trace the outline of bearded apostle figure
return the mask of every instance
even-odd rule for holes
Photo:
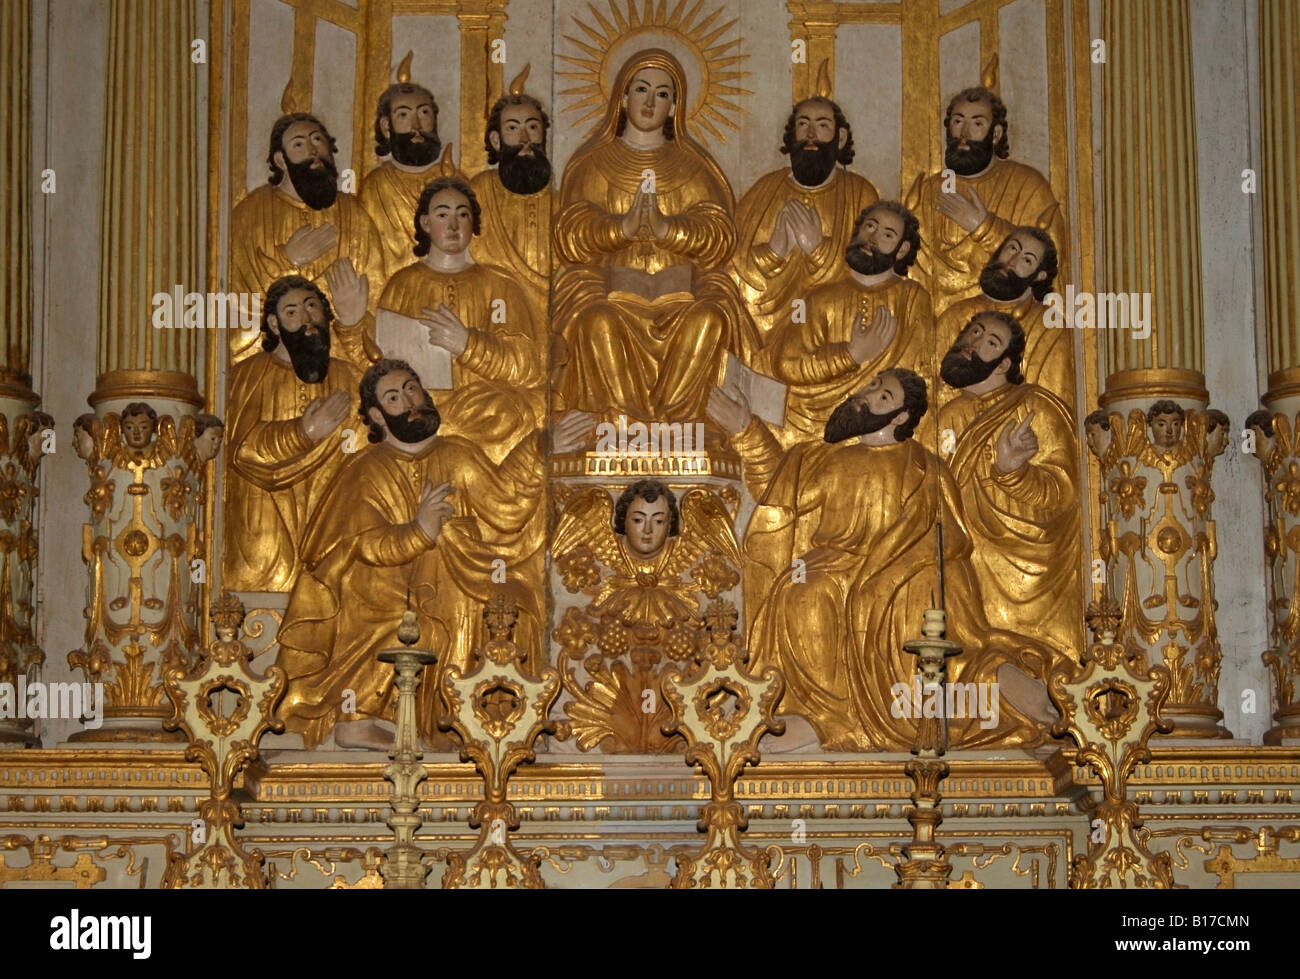
[[[965,88],[951,99],[943,122],[946,141],[944,172],[918,175],[905,201],[920,220],[925,244],[918,263],[923,284],[930,290],[937,316],[958,301],[979,294],[979,274],[999,247],[1019,226],[1030,225],[1047,231],[1061,250],[1066,239],[1063,213],[1047,180],[1034,168],[1010,159],[1007,113],[1004,103],[986,87]]]
[[[488,118],[485,139],[489,167],[475,176],[470,184],[482,207],[482,232],[471,247],[476,260],[508,270],[528,295],[534,320],[539,324],[547,322],[551,271],[552,168],[546,152],[549,120],[539,101],[522,90],[528,72],[527,68],[510,84],[510,91],[494,104]]]
[[[271,130],[268,158],[270,173],[267,183],[248,194],[232,211],[230,235],[231,248],[230,291],[251,296],[260,295],[267,284],[281,277],[295,274],[321,285],[331,276],[355,281],[372,304],[384,280],[386,269],[379,234],[356,197],[339,191],[335,141],[317,117],[304,113],[291,113],[279,118]],[[255,335],[231,330],[232,363],[254,354]]]
[[[686,76],[678,60],[664,50],[648,49],[631,56],[618,73],[604,121],[574,155],[566,168],[554,230],[554,249],[563,266],[556,279],[553,307],[556,326],[567,343],[567,356],[553,389],[557,408],[576,408],[609,416],[622,413],[644,421],[685,421],[703,418],[709,390],[720,381],[728,350],[747,361],[758,344],[755,327],[725,267],[735,245],[732,192],[716,161],[688,134]]]
[[[332,356],[332,309],[317,285],[298,275],[276,280],[267,291],[263,305],[262,350],[234,366],[229,379],[229,432],[223,528],[222,586],[243,591],[289,591],[300,568],[299,547],[308,518],[347,460],[340,426],[354,411],[359,373],[346,361]]]
[[[758,504],[745,534],[746,576],[757,584],[760,597],[751,604],[747,579],[746,609],[752,610],[749,637],[752,671],[777,666],[787,680],[781,711],[806,718],[826,750],[907,750],[913,742],[918,718],[899,714],[892,693],[894,684],[910,682],[917,666],[902,644],[917,633],[924,610],[931,606],[938,572],[936,524],[944,525],[943,568],[949,614],[947,636],[964,649],[948,672],[952,682],[999,683],[1003,691],[996,720],[952,719],[949,735],[954,746],[1039,744],[1045,737],[1043,727],[1007,696],[1007,687],[1030,692],[1033,709],[1044,710],[1047,690],[1035,680],[1051,657],[1048,648],[1027,638],[991,629],[984,616],[956,487],[945,464],[910,437],[927,410],[926,384],[919,375],[904,369],[886,369],[832,412],[820,443],[800,443],[787,453],[747,405],[715,389],[709,410],[744,460],[746,483]]]
[[[1044,323],[1045,298],[1051,291],[1059,268],[1059,255],[1054,241],[1048,233],[1031,225],[1016,229],[1000,246],[984,267],[979,278],[980,294],[951,305],[938,320],[938,335],[941,343],[948,343],[955,339],[974,316],[986,311],[1002,312],[1016,319],[1025,335],[1023,372],[1027,381],[1049,390],[1073,410],[1076,390],[1073,331],[1047,328]]]
[[[389,747],[396,701],[392,671],[376,661],[378,651],[396,645],[396,629],[406,609],[416,611],[422,643],[438,655],[437,674],[421,684],[417,723],[426,742],[434,737],[440,674],[448,668],[469,669],[472,653],[485,639],[482,608],[496,589],[503,589],[521,610],[516,639],[535,661],[541,650],[542,591],[516,573],[520,564],[542,544],[544,514],[537,505],[545,485],[545,433],[539,430],[520,442],[499,467],[469,440],[440,434],[438,411],[415,372],[403,361],[380,360],[367,371],[360,384],[360,413],[372,443],[333,484],[306,532],[303,548],[304,570],[294,586],[279,634],[279,662],[290,679],[281,714],[289,730],[301,733],[308,748],[324,741],[340,720],[335,742],[342,747]],[[590,428],[590,419],[575,415],[557,423],[554,449],[567,452]],[[498,561],[505,565],[504,584],[493,580]]]
[[[974,315],[945,355],[940,372],[944,382],[959,393],[940,410],[938,428],[955,434],[954,451],[950,462],[973,547],[971,561],[981,585],[987,619],[994,628],[1035,635],[1053,645],[1059,657],[1077,661],[1083,647],[1083,611],[1080,451],[1071,408],[1052,393],[1026,380],[1020,369],[1027,337],[1019,322],[1005,313],[990,311]]]
[[[411,55],[407,54],[397,71],[397,82],[386,89],[378,99],[374,125],[375,153],[382,161],[365,175],[360,188],[360,201],[376,227],[383,245],[387,273],[391,275],[411,262],[415,243],[410,220],[422,191],[439,172],[439,163],[447,150],[437,134],[438,106],[432,93],[425,87],[411,82],[409,72]]]
[[[392,276],[378,305],[422,323],[428,342],[447,351],[452,357],[451,390],[440,395],[446,435],[461,435],[474,441],[496,461],[502,460],[518,440],[541,424],[545,413],[545,324],[534,319],[532,305],[524,291],[505,270],[476,262],[470,251],[471,239],[481,231],[482,211],[474,191],[460,178],[442,175],[426,186],[413,213],[416,260]]]
[[[790,167],[765,174],[744,194],[737,208],[738,243],[731,267],[763,336],[789,319],[794,299],[807,299],[811,291],[841,273],[844,250],[854,233],[859,215],[879,198],[876,189],[867,179],[846,169],[855,156],[851,127],[837,103],[820,94],[795,104],[786,123],[780,151],[790,157]]]
[[[807,295],[806,317],[790,317],[772,333],[763,359],[772,375],[788,385],[785,426],[775,433],[783,446],[821,439],[830,413],[888,364],[934,377],[934,322],[928,293],[908,275],[921,247],[917,219],[897,202],[878,202],[862,211],[852,229],[851,239],[841,258],[842,274]]]

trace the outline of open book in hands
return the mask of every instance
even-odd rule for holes
[[[723,392],[734,399],[743,394],[748,401],[752,413],[774,427],[780,428],[785,424],[787,385],[769,376],[757,372],[745,365],[733,354],[729,352],[722,387]]]
[[[416,371],[423,386],[431,390],[448,390],[452,388],[451,356],[450,352],[429,342],[427,329],[419,320],[382,308],[377,311],[375,341],[385,357],[404,360]]]
[[[675,265],[663,269],[656,273],[648,273],[638,269],[622,266],[613,266],[608,269],[607,290],[612,297],[618,294],[652,303],[665,299],[690,298],[693,294],[693,268],[689,265]]]

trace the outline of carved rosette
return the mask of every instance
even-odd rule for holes
[[[1184,408],[1181,435],[1170,444],[1157,444],[1143,409],[1133,408],[1126,419],[1115,411],[1108,416],[1109,432],[1093,449],[1102,470],[1102,510],[1107,522],[1101,529],[1100,551],[1106,562],[1106,594],[1116,599],[1121,623],[1116,641],[1151,664],[1163,664],[1170,673],[1169,705],[1165,713],[1173,722],[1172,736],[1203,738],[1231,737],[1221,725],[1223,714],[1217,705],[1222,654],[1216,629],[1213,570],[1217,549],[1212,482],[1214,459],[1224,450],[1228,427],[1213,420],[1211,411]]]
[[[1283,738],[1300,738],[1300,415],[1276,412],[1264,424],[1256,415],[1250,420],[1262,422],[1252,426],[1255,439],[1254,453],[1263,467],[1265,480],[1266,523],[1264,529],[1265,554],[1268,570],[1266,577],[1270,647],[1261,657],[1271,672],[1276,709],[1273,716],[1274,725],[1265,736],[1265,744],[1279,744]]]
[[[107,412],[89,424],[91,438],[79,442],[78,450],[87,463],[90,487],[85,496],[91,518],[83,527],[83,557],[89,569],[84,647],[68,654],[69,665],[82,670],[88,683],[104,682],[104,720],[101,729],[76,732],[70,741],[170,741],[176,738],[162,729],[161,722],[169,713],[162,681],[168,670],[186,667],[199,640],[200,585],[206,580],[206,567],[192,563],[203,557],[204,463],[196,452],[193,416],[155,412],[151,433],[141,427],[150,415],[133,405]]]
[[[769,867],[770,853],[753,849],[742,842],[739,834],[748,827],[743,807],[734,794],[735,783],[746,766],[759,763],[758,742],[766,732],[782,734],[785,724],[774,719],[774,708],[785,688],[781,672],[769,667],[757,678],[743,668],[747,658],[733,640],[739,613],[729,602],[713,602],[703,615],[703,639],[692,667],[685,675],[676,668],[667,669],[659,687],[673,714],[665,729],[679,731],[687,741],[686,764],[700,766],[710,781],[711,801],[703,807],[697,826],[708,838],[698,852],[679,858],[671,888],[772,888],[775,882]]]
[[[33,412],[26,402],[5,398],[0,401],[0,682],[16,684],[19,674],[34,680],[45,657],[35,642],[33,626],[33,580],[37,557],[36,500],[38,493],[36,479],[41,457],[53,447],[53,418],[42,412]],[[0,743],[35,743],[32,720],[0,719]]]
[[[1148,666],[1140,649],[1127,649],[1116,641],[1115,631],[1120,621],[1118,604],[1108,598],[1089,607],[1088,620],[1096,638],[1079,665],[1066,664],[1049,676],[1049,693],[1061,716],[1052,726],[1053,737],[1070,737],[1078,745],[1077,764],[1087,765],[1102,782],[1103,796],[1093,811],[1086,852],[1075,855],[1070,874],[1071,888],[1173,888],[1179,886],[1174,882],[1170,853],[1153,853],[1136,803],[1128,798],[1127,781],[1137,764],[1151,760],[1149,741],[1156,733],[1168,733],[1175,723],[1163,715],[1172,687],[1170,667],[1159,664]],[[1097,840],[1098,829],[1105,835]]]

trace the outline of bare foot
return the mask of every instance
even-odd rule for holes
[[[363,719],[351,721],[339,721],[334,728],[334,737],[337,747],[346,749],[381,750],[391,750],[395,742],[395,727],[391,722],[375,719]]]
[[[1044,724],[1050,724],[1059,718],[1059,713],[1051,701],[1046,687],[1042,682],[1009,663],[1004,663],[998,670],[997,676],[1001,695],[1025,715]]]

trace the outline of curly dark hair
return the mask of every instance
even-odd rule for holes
[[[481,231],[481,206],[469,184],[457,177],[447,176],[440,176],[425,187],[418,202],[414,217],[415,245],[413,252],[415,256],[422,257],[428,254],[432,241],[431,236],[421,227],[420,218],[427,213],[432,198],[444,189],[453,189],[464,195],[468,200],[472,216],[472,233],[477,236]]]
[[[262,335],[262,346],[265,351],[272,351],[280,344],[280,339],[270,328],[269,317],[273,315],[278,316],[278,307],[280,302],[288,292],[297,289],[306,289],[314,292],[322,304],[325,324],[331,324],[333,315],[330,303],[322,289],[310,280],[298,275],[280,277],[268,288],[262,307],[261,331]]]
[[[796,117],[799,109],[806,104],[815,102],[830,106],[833,113],[837,139],[841,129],[847,133],[846,143],[838,150],[837,161],[846,166],[852,162],[855,156],[855,152],[851,127],[837,103],[825,96],[812,96],[801,101],[792,108],[784,130],[780,152],[785,155],[790,154],[796,145],[795,134]]]
[[[910,245],[908,253],[894,262],[893,270],[896,274],[906,277],[910,267],[916,260],[922,244],[919,228],[919,220],[900,202],[880,200],[864,209],[857,217],[850,236],[850,241],[855,239],[864,221],[873,210],[884,209],[900,217],[903,223],[900,245],[904,242]]]
[[[618,535],[625,535],[627,512],[632,502],[639,498],[648,503],[653,503],[662,495],[667,499],[669,510],[669,536],[674,537],[680,533],[680,515],[676,496],[666,484],[658,480],[646,479],[632,484],[621,494],[615,506],[613,528]]]
[[[368,413],[370,408],[377,408],[383,413],[377,394],[377,387],[380,380],[389,373],[400,371],[406,372],[422,384],[418,375],[408,362],[399,359],[385,358],[377,361],[368,368],[359,383],[359,415],[368,428],[368,442],[377,443],[383,440],[385,432],[384,426],[376,423],[370,418]],[[432,402],[426,391],[426,399]]]
[[[94,428],[98,421],[97,415],[92,412],[81,413],[74,421],[73,424],[74,435],[77,429],[83,430],[89,435],[94,436]]]
[[[206,413],[199,413],[194,416],[194,436],[197,438],[210,428],[219,428],[224,430],[225,426],[223,421],[220,417]]]
[[[890,374],[898,380],[903,391],[903,403],[899,411],[907,410],[909,416],[907,422],[897,426],[894,431],[895,436],[898,441],[911,437],[917,426],[928,410],[928,404],[926,384],[923,378],[913,371],[903,368],[893,368],[881,373]]]
[[[322,122],[315,116],[309,113],[296,112],[280,117],[272,127],[267,161],[270,171],[268,182],[276,186],[283,178],[284,172],[276,163],[274,157],[277,152],[285,152],[282,143],[285,131],[296,122],[312,122],[319,126],[329,141],[331,154],[337,154],[338,150],[337,142]]]
[[[1085,427],[1089,425],[1096,425],[1105,431],[1110,431],[1110,424],[1109,413],[1102,409],[1097,409],[1087,415],[1084,421]]]
[[[496,101],[490,113],[485,130],[484,141],[488,165],[496,165],[499,160],[499,152],[491,145],[490,134],[496,131],[500,136],[500,122],[502,110],[507,106],[530,105],[537,109],[541,117],[543,130],[542,141],[544,147],[549,132],[550,120],[539,100],[528,94],[507,94]]]
[[[997,157],[1004,159],[1009,156],[1009,144],[1006,106],[996,94],[984,87],[977,86],[965,89],[953,96],[948,105],[943,122],[944,134],[948,134],[952,113],[959,102],[971,102],[986,101],[990,105],[992,118],[990,126],[990,134],[994,127],[1001,126],[1003,130],[994,145],[994,152]]]
[[[399,82],[386,89],[381,95],[378,100],[374,126],[375,150],[377,156],[387,156],[391,152],[390,139],[384,135],[380,120],[387,118],[391,126],[391,104],[394,97],[400,95],[422,93],[428,96],[433,105],[436,133],[436,123],[439,110],[436,98],[431,91],[423,86],[407,82]]]
[[[1272,438],[1274,435],[1273,416],[1268,410],[1261,408],[1248,415],[1244,423],[1245,428],[1258,428],[1264,433],[1265,437]]]
[[[133,402],[127,404],[120,413],[119,418],[124,420],[129,417],[139,415],[144,415],[148,417],[153,424],[157,422],[158,414],[156,410],[149,404],[145,402]]]
[[[1186,410],[1171,399],[1161,399],[1151,405],[1146,415],[1147,424],[1153,423],[1154,419],[1161,415],[1176,415],[1180,422],[1185,421]]]
[[[1032,225],[1025,225],[1016,228],[1008,240],[1016,234],[1022,232],[1029,235],[1045,247],[1037,271],[1047,273],[1043,281],[1031,282],[1030,287],[1035,300],[1041,302],[1048,293],[1052,291],[1052,286],[1058,272],[1059,256],[1057,248],[1050,234],[1044,230]],[[999,246],[999,253],[1006,242]]]

